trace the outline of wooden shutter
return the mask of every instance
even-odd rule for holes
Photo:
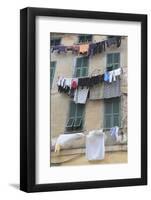
[[[105,128],[110,128],[116,126],[120,126],[120,99],[118,98],[112,98],[114,99],[107,100],[105,103],[105,118],[104,116],[105,124]]]
[[[79,43],[83,43],[92,41],[92,35],[88,35],[84,34],[86,35],[79,35]]]
[[[110,101],[106,101],[105,104],[105,128],[109,128],[112,127],[112,103]]]
[[[120,53],[110,53],[112,54],[107,54],[107,69],[110,71],[116,69],[120,67]]]
[[[73,101],[72,103],[71,101],[70,106],[69,119],[68,118],[67,126],[65,127],[72,128],[75,120],[76,107]]]
[[[84,56],[86,57],[83,57],[77,58],[76,66],[75,71],[76,69],[75,73],[75,77],[83,77],[88,75],[88,57]]]
[[[70,108],[69,117],[66,128],[70,130],[82,129],[83,117],[84,109],[84,105],[80,104],[76,104],[73,102],[70,103]]]
[[[120,126],[120,103],[119,98],[117,98],[113,100],[113,126]]]
[[[54,77],[56,66],[56,62],[54,60],[52,63],[51,61],[50,68],[50,86],[52,89],[52,85]]]

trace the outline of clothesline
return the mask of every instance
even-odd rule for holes
[[[58,84],[58,92],[62,93],[63,92],[69,95],[73,100],[76,104],[85,104],[89,93],[89,89],[92,88],[95,90],[96,87],[96,91],[91,90],[90,95],[91,100],[98,99],[108,98],[117,97],[121,95],[120,88],[120,81],[118,77],[120,76],[121,72],[121,68],[118,68],[118,69],[107,72],[104,74],[94,76],[78,78],[65,78],[61,76],[58,79],[57,86]],[[105,82],[104,85],[104,86],[102,94],[100,93],[102,90],[95,85],[98,85],[103,82]]]
[[[57,51],[59,53],[67,53],[67,51],[72,51],[72,53],[77,54],[87,54],[89,56],[96,55],[94,54],[101,53],[106,50],[106,47],[111,47],[109,46],[116,45],[118,47],[120,47],[121,43],[121,36],[116,36],[111,38],[110,38],[106,40],[101,41],[93,43],[92,42],[90,43],[86,43],[74,44],[70,46],[60,45],[52,46],[51,48],[51,52]]]
[[[86,76],[79,77],[75,77],[71,78],[71,77],[58,76],[58,82],[60,78],[63,79],[83,80],[88,78],[92,79],[90,78],[95,78],[99,76],[101,79],[99,81],[111,82],[110,83],[113,81],[116,81],[115,77],[118,76],[123,73],[122,67],[119,68],[114,70],[108,71],[106,69],[105,73],[100,73],[92,75],[95,71],[96,70],[98,70],[98,72],[101,70],[97,69],[93,70],[91,74]]]

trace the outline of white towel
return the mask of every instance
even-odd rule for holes
[[[95,131],[90,131],[86,138],[86,158],[89,160],[100,160],[104,159],[105,153],[104,134],[102,130],[93,130]]]

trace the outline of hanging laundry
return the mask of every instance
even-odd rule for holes
[[[84,134],[82,133],[73,133],[75,134],[71,133],[73,134],[61,134],[57,139],[55,146],[55,152],[59,152],[61,149],[62,148],[66,147],[67,146],[71,146],[72,142],[74,142],[76,140],[84,137]]]
[[[71,87],[72,78],[65,78],[65,83],[64,87],[68,86],[70,89]]]
[[[86,158],[89,160],[103,160],[105,156],[105,143],[104,134],[102,130],[93,130],[95,131],[90,131],[88,135],[86,137]]]
[[[115,77],[114,74],[114,70],[108,72],[109,76],[109,82],[110,84],[113,80],[113,77]]]
[[[120,83],[120,79],[118,78],[117,80],[111,83],[105,82],[104,82],[103,86],[104,84],[103,89],[103,98],[107,99],[110,98],[117,97],[121,96]]]
[[[121,74],[121,68],[119,68],[114,70],[108,71],[108,78],[109,76],[108,82],[111,83],[112,81],[116,81],[117,77]]]
[[[91,87],[102,82],[103,80],[103,76],[101,75],[97,75],[95,76],[91,76],[89,81],[89,85],[87,86]]]
[[[105,41],[101,41],[101,42],[94,43],[90,43],[89,46],[88,55],[91,56],[92,56],[98,53],[103,53],[101,52],[105,51],[105,44],[106,46]]]
[[[114,71],[114,76],[116,77],[120,75],[121,75],[122,69],[120,68],[116,69]]]
[[[117,141],[118,141],[119,133],[119,127],[118,126],[114,126],[116,127],[112,127],[110,130],[110,133],[113,139]]]
[[[71,94],[69,93],[71,88],[71,84],[72,78],[65,78],[65,83],[64,81],[63,89],[64,93],[66,93]]]
[[[60,76],[58,79],[57,84],[58,88],[58,92],[61,92],[59,93],[63,92],[64,88],[63,89],[65,79],[63,78],[65,77]]]
[[[95,55],[96,51],[95,53],[96,46],[97,47],[96,43],[90,43],[89,45],[88,56],[92,56]]]
[[[104,81],[107,82],[109,81],[109,72],[107,70],[104,74]]]
[[[101,41],[101,42],[96,43],[96,53],[101,53],[105,51],[105,41]]]
[[[78,78],[72,78],[71,83],[71,87],[72,89],[76,89],[78,86]]]
[[[71,80],[73,79],[69,78],[59,77],[57,83],[58,88],[58,92],[62,93],[60,92],[68,93],[68,95],[71,87]]]
[[[83,86],[81,87],[86,86],[88,87],[89,86],[90,78],[91,77],[82,77],[78,79],[78,86]]]
[[[80,49],[79,45],[73,45],[72,48],[72,53],[74,54],[78,54],[79,53],[79,49]]]
[[[121,36],[117,36],[117,47],[120,47],[121,43]]]
[[[89,44],[80,44],[79,47],[79,52],[80,54],[84,54],[88,52],[89,48]]]
[[[53,46],[51,50],[52,54],[53,52],[54,51],[58,51],[56,52],[60,54],[62,52],[63,53],[67,53],[67,47],[63,45],[55,45],[57,46]]]
[[[81,104],[85,104],[86,102],[89,90],[89,88],[85,87],[78,87],[78,89],[76,89],[74,96],[74,101],[77,105],[78,103]]]
[[[106,41],[107,47],[111,47],[112,45],[116,45],[117,44],[117,40],[116,37],[112,37],[107,40]]]
[[[63,78],[64,77],[60,76],[58,78],[57,85],[60,86],[61,86],[61,82]]]
[[[67,46],[67,51],[72,51],[73,50],[73,46]]]
[[[111,47],[112,45],[116,45],[116,47],[120,47],[121,41],[121,36],[114,36],[116,37],[112,37],[107,40],[106,41],[107,47]]]

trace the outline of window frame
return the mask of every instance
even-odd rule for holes
[[[110,70],[109,71],[117,69],[120,67],[120,59],[121,61],[120,56],[121,56],[120,52],[113,52],[111,53],[107,53],[106,62],[106,66],[107,70]],[[119,62],[114,62],[115,60],[115,54],[118,54],[119,58],[118,59]],[[111,63],[108,62],[109,58],[109,56],[113,56],[112,57],[113,62]],[[110,64],[111,66],[112,64],[112,69],[111,70],[108,69],[111,68]],[[115,67],[115,65],[118,65],[118,67]]]
[[[51,46],[56,46],[61,44],[61,38],[51,38],[50,43]],[[55,41],[60,41],[58,43]],[[52,44],[53,43],[55,44]]]
[[[56,66],[56,61],[51,61],[50,64],[50,88],[52,88],[53,82],[55,76]],[[52,63],[54,63],[54,66],[52,68]],[[51,70],[53,70],[53,75],[51,71]]]
[[[72,101],[71,100],[70,105],[69,112],[66,125],[66,131],[68,131],[68,130],[72,132],[77,131],[75,130],[81,131],[83,129],[84,119],[85,105],[83,104],[76,104]],[[78,112],[78,106],[83,106],[82,115],[79,116],[77,110]],[[73,105],[75,106],[75,110],[74,115],[70,116],[72,107]],[[77,120],[80,119],[79,126],[75,125],[76,121]],[[69,126],[68,124],[71,119],[73,119],[73,121],[71,125]]]
[[[77,57],[76,60],[76,64],[74,73],[74,77],[84,77],[88,76],[89,63],[89,59],[88,56],[80,56],[82,57]],[[82,65],[84,61],[83,59],[87,58],[85,59],[87,59],[87,66]],[[78,61],[79,63],[78,59],[79,60],[82,59],[82,63],[82,64],[78,66]],[[78,75],[77,71],[79,70],[80,71],[79,75]],[[83,75],[84,70],[85,70],[85,74]]]
[[[90,34],[82,34],[78,36],[78,42],[81,43],[85,43],[92,42],[93,36]],[[90,37],[90,39],[87,39],[87,37]],[[83,39],[80,38],[83,37]]]
[[[115,126],[117,126],[121,128],[121,98],[119,97],[115,97],[117,98],[106,99],[104,102],[104,127],[105,129],[109,129]],[[112,108],[111,107],[112,111],[113,112],[107,113],[106,114],[106,109],[107,103],[110,103]],[[115,102],[119,104],[118,105],[119,112],[115,112],[113,111],[114,107],[114,104]],[[111,117],[111,121],[110,124],[111,122],[110,126],[107,126],[107,119],[105,118],[110,117]],[[114,124],[115,116],[116,114],[118,117],[118,125],[116,125]]]

